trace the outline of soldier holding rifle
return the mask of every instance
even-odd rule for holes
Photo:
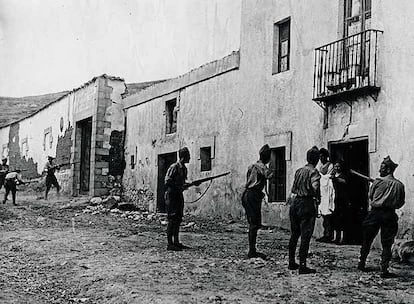
[[[17,169],[13,171],[8,173],[5,177],[5,190],[6,190],[3,202],[3,204],[5,204],[8,198],[9,193],[11,192],[12,194],[12,201],[13,205],[17,205],[16,202],[16,192],[17,190],[16,185],[19,184],[25,184],[20,174],[21,170]]]
[[[3,158],[2,160],[2,164],[0,166],[0,190],[4,184],[5,186],[5,178],[7,174],[9,171],[9,166],[7,164],[7,158]]]
[[[167,242],[168,240],[167,250],[178,251],[190,248],[179,242],[179,228],[183,218],[184,202],[183,191],[192,186],[197,186],[204,182],[230,174],[230,172],[223,173],[218,175],[200,179],[189,183],[186,182],[187,176],[187,167],[184,165],[190,161],[190,152],[186,146],[178,151],[179,157],[178,161],[170,166],[166,174],[165,179],[166,190],[165,195],[165,201],[166,205],[168,222],[167,227]]]
[[[44,172],[46,172],[46,182],[45,199],[46,201],[48,199],[48,195],[49,191],[52,186],[53,185],[56,189],[58,194],[60,190],[60,186],[57,180],[55,175],[55,171],[60,169],[60,165],[55,164],[53,160],[56,159],[52,156],[48,156],[48,161],[45,166],[44,168]]]
[[[392,254],[391,248],[398,230],[398,217],[394,210],[401,208],[405,202],[405,193],[404,184],[395,178],[393,174],[398,164],[394,163],[388,155],[380,165],[380,177],[373,181],[369,191],[369,197],[371,209],[363,222],[363,237],[362,246],[360,252],[360,259],[358,265],[359,270],[365,271],[366,260],[372,243],[381,228],[381,242],[382,246],[381,267],[381,277],[386,278],[390,278],[395,277],[395,274],[389,272],[388,269]],[[354,171],[350,172],[362,176]]]
[[[170,166],[165,177],[165,183],[166,187],[165,198],[167,213],[168,224],[167,225],[167,242],[168,240],[167,250],[180,251],[183,249],[188,249],[188,247],[179,242],[179,228],[183,218],[184,202],[183,191],[189,188],[191,186],[186,182],[187,176],[187,167],[184,165],[190,161],[190,153],[187,147],[179,149],[179,160]],[[193,185],[199,185],[199,183]]]

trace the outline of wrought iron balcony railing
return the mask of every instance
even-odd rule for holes
[[[377,77],[378,68],[379,38],[383,31],[375,30],[367,30],[362,32],[319,47],[315,49],[314,83],[313,96],[313,100],[326,102],[340,95],[351,94],[370,94],[370,92],[379,90],[379,85]]]

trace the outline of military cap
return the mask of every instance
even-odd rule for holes
[[[385,157],[382,163],[385,164],[385,165],[393,170],[395,170],[396,167],[398,167],[398,164],[394,163],[391,159],[390,156],[386,156],[388,157]]]

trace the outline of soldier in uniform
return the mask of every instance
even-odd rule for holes
[[[360,259],[358,265],[359,270],[365,271],[366,262],[373,240],[381,229],[381,242],[382,246],[381,267],[381,277],[386,278],[391,278],[397,276],[387,270],[392,256],[392,245],[398,230],[398,217],[394,210],[401,208],[405,202],[405,193],[404,184],[395,178],[393,174],[398,165],[392,161],[388,155],[380,165],[380,178],[377,178],[370,187],[369,194],[370,205],[371,209],[363,222],[363,237],[362,246],[360,252]]]
[[[53,185],[56,189],[58,194],[60,190],[60,186],[56,178],[55,173],[56,170],[59,170],[60,166],[56,164],[54,164],[54,157],[50,156],[48,156],[48,161],[45,166],[44,168],[44,172],[46,172],[46,181],[45,200],[49,199],[48,198],[48,195],[49,191],[52,186]]]
[[[7,158],[3,158],[2,160],[2,164],[0,166],[0,190],[4,184],[5,186],[5,178],[7,174],[9,171],[9,166],[7,164]]]
[[[295,172],[294,182],[292,188],[292,193],[291,204],[289,213],[291,225],[291,237],[289,243],[289,264],[288,269],[295,270],[299,268],[299,274],[308,274],[317,272],[314,269],[308,268],[306,263],[311,237],[313,233],[317,212],[317,206],[320,201],[320,175],[318,171],[315,167],[319,160],[320,153],[316,146],[307,151],[307,164]],[[300,236],[301,242],[299,252],[299,266],[295,260],[295,256],[297,243]]]
[[[13,205],[17,205],[16,202],[16,192],[17,190],[16,185],[19,184],[24,184],[24,182],[22,179],[20,174],[21,170],[17,169],[13,171],[8,173],[7,174],[5,178],[5,190],[6,190],[3,202],[3,204],[5,204],[8,198],[9,193],[11,192],[12,194],[12,201]]]
[[[168,223],[167,226],[167,242],[168,240],[167,250],[178,251],[190,248],[179,242],[179,228],[183,218],[184,202],[183,191],[187,189],[191,185],[186,182],[187,176],[187,167],[184,165],[190,161],[190,153],[187,147],[179,149],[179,160],[175,163],[171,165],[167,171],[165,178],[165,187],[166,185],[165,199]],[[195,186],[199,185],[198,183],[194,183]]]
[[[269,163],[271,154],[270,147],[266,144],[259,150],[259,160],[248,168],[247,175],[247,180],[242,197],[242,204],[245,210],[249,226],[248,238],[249,244],[248,258],[258,258],[266,259],[266,255],[256,251],[256,244],[257,234],[262,225],[261,210],[262,201],[264,197],[263,189],[265,188],[266,180],[271,178],[273,174],[266,165]]]

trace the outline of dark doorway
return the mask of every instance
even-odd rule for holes
[[[91,147],[92,123],[92,118],[88,118],[77,123],[77,127],[79,128],[80,132],[81,141],[80,146],[81,147],[80,152],[80,194],[89,194],[90,184],[90,169]]]
[[[362,222],[367,213],[368,203],[368,192],[369,186],[368,181],[360,177],[350,174],[349,170],[352,169],[369,177],[369,164],[368,139],[336,143],[330,143],[329,147],[332,162],[341,161],[343,162],[343,169],[348,181],[349,204],[347,209],[345,222],[344,241],[349,244],[360,244],[362,239]]]
[[[157,212],[165,213],[166,212],[165,203],[164,192],[165,194],[165,186],[164,182],[167,171],[170,166],[177,161],[177,152],[173,152],[171,153],[162,154],[158,155],[158,171],[157,194]]]

